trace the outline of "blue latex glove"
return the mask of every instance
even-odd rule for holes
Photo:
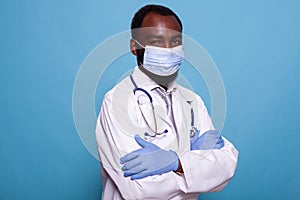
[[[165,173],[172,171],[176,171],[178,168],[178,157],[176,153],[172,151],[168,151],[164,150],[152,143],[144,140],[138,135],[136,135],[135,138],[136,141],[142,148],[134,151],[120,158],[120,164],[124,164],[122,168],[125,177],[131,176],[131,180],[140,179],[148,176],[157,175]]]
[[[211,130],[207,131],[199,137],[200,131],[198,130],[193,138],[191,138],[190,145],[191,143],[190,150],[202,150],[215,149],[219,149],[223,147],[224,145],[224,140],[223,140],[221,135],[220,135],[218,130]]]

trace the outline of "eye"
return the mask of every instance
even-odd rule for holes
[[[162,46],[163,42],[160,40],[150,40],[149,43],[150,45],[155,46]]]
[[[172,40],[172,46],[177,46],[182,44],[182,40],[180,39],[174,39],[176,40]]]

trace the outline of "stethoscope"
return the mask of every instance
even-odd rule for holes
[[[138,87],[131,74],[130,77],[132,84],[133,82],[134,88],[133,90],[134,96],[138,90],[144,93],[149,99],[149,101],[151,105],[152,114],[154,121],[154,129],[151,127],[144,114],[140,106],[141,105],[142,105],[138,97],[137,101],[142,117],[146,124],[148,126],[152,133],[145,132],[145,136],[156,137],[157,135],[161,135],[167,133],[168,131],[166,128],[163,132],[158,132],[157,127],[157,122],[154,109],[153,103],[153,99],[151,96],[145,89]],[[194,113],[193,109],[191,105],[191,101],[187,101],[187,103],[189,103],[191,107],[191,125],[190,136],[191,138],[194,137],[194,136],[198,130],[197,129],[194,125]]]

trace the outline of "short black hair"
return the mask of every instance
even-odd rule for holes
[[[132,19],[131,24],[131,30],[132,38],[136,38],[136,32],[134,31],[133,30],[137,28],[141,28],[142,23],[144,19],[147,14],[152,13],[158,14],[164,16],[174,16],[180,25],[181,31],[182,33],[183,27],[182,23],[181,21],[177,15],[170,9],[166,7],[161,5],[150,4],[145,6],[144,6],[137,11]]]

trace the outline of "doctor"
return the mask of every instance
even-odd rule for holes
[[[177,84],[175,80],[184,57],[182,45],[182,23],[176,14],[168,8],[158,5],[148,5],[141,8],[134,16],[131,23],[132,37],[130,44],[131,51],[136,57],[138,65],[129,76],[124,79],[105,95],[97,122],[96,129],[96,135],[101,165],[102,184],[103,190],[102,199],[107,200],[116,199],[197,199],[199,193],[221,191],[233,176],[237,165],[238,152],[232,144],[215,130],[202,99],[195,93]]]

